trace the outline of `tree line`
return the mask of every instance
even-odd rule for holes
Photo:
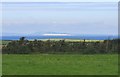
[[[118,51],[120,47],[119,48],[118,42],[120,42],[120,39],[105,40],[102,42],[98,41],[94,42],[86,42],[85,38],[84,41],[80,42],[64,41],[66,40],[53,41],[49,40],[45,41],[35,39],[34,41],[30,41],[25,39],[25,37],[21,37],[20,40],[14,41],[9,42],[6,46],[3,46],[2,51],[3,54],[24,54],[39,53],[72,53],[87,54],[97,54],[118,53]]]

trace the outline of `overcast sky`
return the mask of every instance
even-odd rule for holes
[[[118,20],[117,12],[118,5],[117,7],[117,2],[107,2],[83,3],[68,3],[70,2],[64,3],[53,3],[55,2],[47,3],[37,3],[33,2],[29,3],[23,2],[19,3],[13,2],[15,3],[3,3],[3,25],[3,33],[14,33],[27,34],[39,32],[57,32],[61,33],[80,34],[89,34],[108,35],[117,35],[118,31]]]

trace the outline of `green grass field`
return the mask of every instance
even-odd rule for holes
[[[31,54],[27,55],[23,54],[24,55],[17,54],[19,55],[11,54],[10,55],[4,54],[2,57],[3,69],[2,71],[3,75],[117,75],[118,73],[118,55],[116,54],[107,54],[101,55],[103,54],[95,55],[88,55],[70,54]]]
[[[0,76],[2,76],[2,54],[0,54]]]
[[[84,40],[85,39],[81,40],[83,39],[39,39],[37,40],[48,41],[46,40],[56,41],[65,40],[67,42],[83,42]],[[105,40],[85,40],[86,43],[87,42],[103,42]],[[33,41],[35,40],[30,40]]]
[[[0,40],[0,45],[5,45],[9,43],[10,42],[12,41],[3,40],[5,41]]]

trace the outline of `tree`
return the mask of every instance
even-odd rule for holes
[[[20,40],[20,41],[24,41],[25,39],[25,37],[21,37]]]

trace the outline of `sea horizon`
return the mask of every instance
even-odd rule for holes
[[[44,39],[76,39],[79,40],[77,39],[82,40],[84,39],[89,40],[105,40],[112,39],[116,39],[119,37],[116,35],[78,35],[64,36],[51,36],[37,35],[24,35],[12,36],[8,36],[4,35],[6,36],[0,36],[3,38],[0,38],[0,40],[19,40],[20,37],[24,37],[28,40],[32,40],[37,39],[39,40]]]

